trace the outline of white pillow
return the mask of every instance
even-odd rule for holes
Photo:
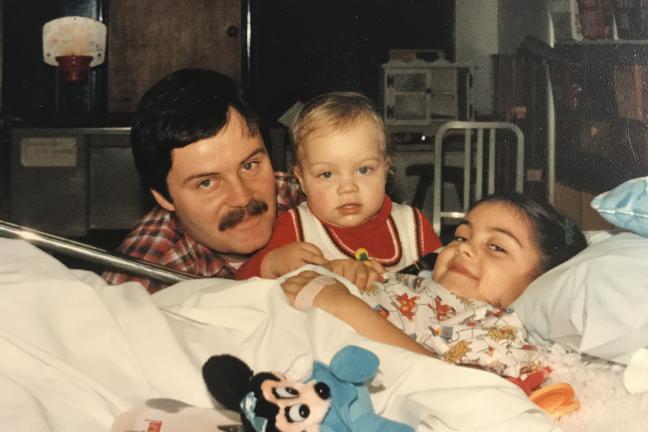
[[[627,365],[633,353],[639,349],[648,346],[648,238],[624,231],[592,245],[573,258],[541,276],[531,284],[512,306],[527,327],[545,339],[554,340],[581,352]]]
[[[592,245],[609,238],[615,233],[609,230],[584,230],[583,233],[586,239],[588,245]]]
[[[597,196],[592,200],[591,205],[605,220],[618,227],[648,237],[648,177],[642,177],[629,180],[609,191],[601,194]]]

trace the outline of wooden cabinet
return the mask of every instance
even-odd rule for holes
[[[553,205],[564,214],[576,222],[582,230],[612,230],[614,227],[602,218],[597,211],[592,208],[590,204],[595,195],[590,193],[577,190],[557,182],[555,186],[554,200]]]
[[[113,113],[126,113],[133,112],[141,96],[151,85],[170,72],[183,68],[200,68],[215,69],[240,81],[241,73],[243,34],[241,28],[241,0],[184,0],[180,2],[173,0],[110,0],[108,26],[109,36],[108,53],[108,112]]]

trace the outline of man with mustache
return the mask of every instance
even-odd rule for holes
[[[264,144],[257,117],[242,98],[238,86],[228,77],[213,71],[194,69],[185,69],[170,74],[157,83],[144,94],[136,110],[131,132],[131,142],[135,163],[143,184],[151,193],[157,205],[139,221],[117,250],[121,253],[183,271],[206,277],[232,278],[239,265],[268,242],[275,222],[278,200],[280,205],[290,205],[297,192],[282,174],[274,174],[269,156]],[[152,293],[165,286],[157,282],[119,273],[110,272],[103,275],[107,281],[114,284],[137,279]]]

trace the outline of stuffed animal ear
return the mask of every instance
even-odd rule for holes
[[[230,355],[211,356],[203,366],[202,371],[203,378],[211,395],[227,409],[235,411],[239,411],[239,404],[245,395],[249,390],[250,383],[253,373],[247,364],[238,358]]]
[[[334,355],[330,363],[330,370],[335,376],[343,381],[359,384],[364,384],[373,379],[378,370],[379,364],[379,358],[372,352],[358,346],[350,345],[344,347]]]

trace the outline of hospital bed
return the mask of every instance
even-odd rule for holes
[[[70,269],[24,239],[0,239],[0,429],[28,431],[108,430],[115,416],[151,398],[172,398],[200,407],[213,407],[200,375],[200,366],[211,355],[225,353],[236,354],[257,370],[288,371],[298,377],[306,376],[313,359],[326,362],[343,346],[354,343],[375,352],[381,360],[382,383],[372,395],[376,410],[382,415],[412,424],[419,431],[579,431],[642,430],[648,419],[648,373],[644,348],[648,343],[648,239],[631,233],[599,232],[586,252],[537,279],[513,306],[534,334],[547,341],[547,358],[555,371],[549,379],[572,384],[582,409],[555,422],[534,406],[518,388],[494,374],[451,365],[368,340],[331,316],[319,310],[298,311],[289,306],[277,282],[257,279],[243,282],[204,278],[180,281],[152,296],[136,282],[110,286],[92,272]],[[224,423],[233,423],[230,413],[222,412]]]
[[[556,426],[516,386],[493,374],[474,369],[459,367],[365,339],[327,313],[313,309],[303,312],[290,307],[276,281],[257,279],[241,282],[210,278],[182,281],[151,296],[136,282],[108,286],[97,274],[69,268],[24,240],[0,238],[0,429],[28,431],[108,431],[116,416],[152,398],[170,398],[200,407],[214,406],[200,375],[200,367],[211,355],[228,353],[240,357],[256,371],[273,370],[288,372],[299,379],[307,376],[314,360],[326,362],[344,345],[359,345],[377,354],[380,359],[381,381],[372,395],[375,410],[382,415],[414,425],[418,431],[552,431]]]

